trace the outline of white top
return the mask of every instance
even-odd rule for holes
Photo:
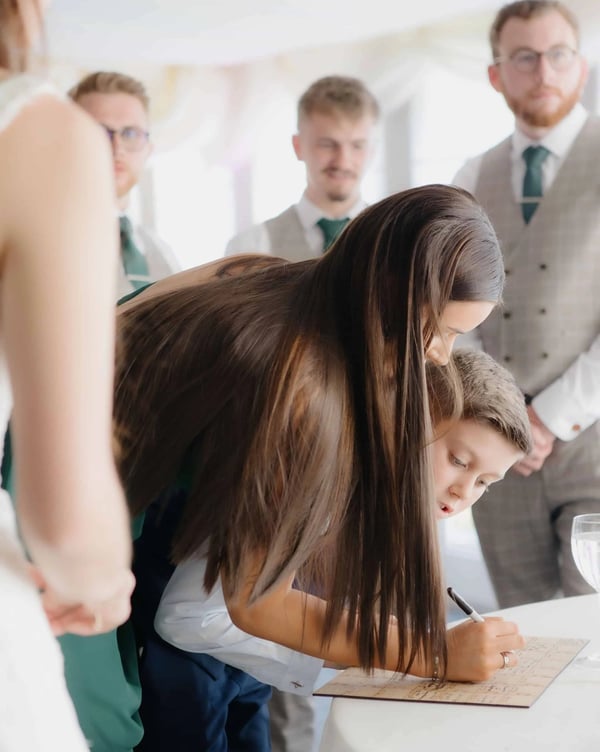
[[[530,708],[519,708],[337,698],[333,700],[320,745],[321,752],[399,752],[407,751],[436,752],[445,749],[467,752],[571,752],[597,752],[600,744],[600,715],[597,710],[600,687],[600,670],[581,669],[573,662],[559,675]],[[507,619],[516,622],[525,636],[589,638],[592,642],[582,650],[581,656],[600,650],[600,596],[595,594],[527,605],[498,612]]]
[[[209,594],[205,592],[202,584],[206,568],[206,559],[190,559],[178,565],[163,594],[154,622],[155,629],[165,641],[183,650],[211,655],[221,661],[244,671],[263,683],[271,685],[281,690],[302,695],[311,695],[323,664],[322,660],[308,656],[275,643],[249,635],[233,625],[227,610],[220,580]]]
[[[303,194],[300,200],[295,206],[299,219],[304,231],[306,242],[315,256],[321,256],[323,252],[323,232],[315,223],[322,218],[335,219],[325,213]],[[233,237],[226,246],[225,255],[232,255],[238,253],[257,252],[271,254],[271,243],[265,222],[255,225]],[[360,198],[356,203],[345,215],[351,219],[357,216],[368,204]]]
[[[570,441],[600,418],[600,336],[597,336],[588,351],[581,354],[563,374],[534,398],[532,404],[544,424],[561,440]],[[516,203],[520,202],[525,169],[522,153],[527,146],[541,144],[551,151],[542,166],[542,179],[544,193],[549,189],[570,149],[589,115],[580,103],[564,119],[538,142],[534,142],[518,130],[513,133],[511,155],[513,193]],[[466,162],[456,175],[453,182],[471,192],[475,190],[483,154]],[[476,333],[472,333],[461,339],[461,343],[482,348]],[[578,426],[580,430],[574,430],[573,426]]]

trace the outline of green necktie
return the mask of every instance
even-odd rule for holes
[[[323,233],[324,238],[323,247],[323,251],[327,250],[350,220],[346,217],[341,219],[332,219],[322,218],[316,222],[316,225],[320,227]]]
[[[150,277],[148,266],[144,256],[137,247],[133,239],[133,229],[130,219],[122,215],[119,219],[121,250],[121,256],[124,269],[128,279],[134,290],[139,289],[152,281]]]
[[[548,149],[542,146],[529,146],[524,150],[522,155],[526,165],[526,170],[523,183],[523,191],[522,214],[525,222],[529,223],[538,206],[543,194],[542,183],[542,165],[544,161],[550,153]]]

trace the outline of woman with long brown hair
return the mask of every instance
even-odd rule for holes
[[[472,681],[486,677],[502,665],[501,652],[521,646],[515,625],[469,625],[447,637],[438,560],[431,475],[426,447],[431,438],[425,380],[425,361],[447,362],[456,335],[480,324],[501,298],[505,271],[497,241],[487,217],[469,194],[446,186],[425,186],[392,196],[367,209],[352,222],[322,259],[294,264],[251,257],[216,263],[209,269],[187,272],[158,284],[125,305],[119,315],[116,403],[121,475],[133,513],[144,511],[163,493],[159,514],[169,515],[173,488],[183,489],[182,512],[170,544],[175,563],[201,555],[207,564],[203,585],[209,591],[220,577],[232,622],[246,632],[337,664],[387,668]],[[158,717],[145,712],[146,748],[151,750]],[[178,741],[170,736],[171,750],[195,749],[189,728]],[[309,583],[323,598],[291,587],[295,577]]]
[[[113,291],[117,249],[114,231],[114,192],[107,144],[97,126],[45,82],[27,73],[29,51],[41,34],[44,0],[0,0],[0,289],[0,427],[3,435],[12,409],[12,432],[18,492],[17,515],[19,531],[33,563],[28,565],[18,538],[9,495],[0,491],[0,591],[3,597],[0,624],[0,749],[6,752],[43,749],[78,752],[88,749],[65,687],[61,655],[52,633],[70,631],[86,635],[114,628],[128,617],[130,595],[134,582],[129,566],[131,549],[127,512],[112,455],[111,419],[114,334]]]

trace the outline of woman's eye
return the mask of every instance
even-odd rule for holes
[[[451,460],[453,464],[462,468],[466,468],[467,464],[454,455],[451,455]]]
[[[484,487],[484,492],[490,491],[489,490],[490,484],[485,481],[486,480],[480,479],[479,478],[478,483],[479,485]]]

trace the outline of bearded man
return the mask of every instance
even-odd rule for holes
[[[483,348],[512,371],[525,395],[535,442],[534,451],[512,469],[504,484],[490,492],[497,500],[480,506],[473,516],[500,607],[592,592],[575,567],[570,548],[571,519],[579,513],[600,513],[600,221],[597,160],[600,147],[600,120],[590,116],[579,102],[589,69],[579,51],[578,20],[563,3],[544,0],[529,0],[506,4],[497,14],[490,31],[493,60],[487,71],[491,85],[502,95],[515,117],[515,132],[487,152],[465,163],[454,182],[472,192],[487,210],[504,250],[507,279],[504,308],[492,314],[478,332]]]

